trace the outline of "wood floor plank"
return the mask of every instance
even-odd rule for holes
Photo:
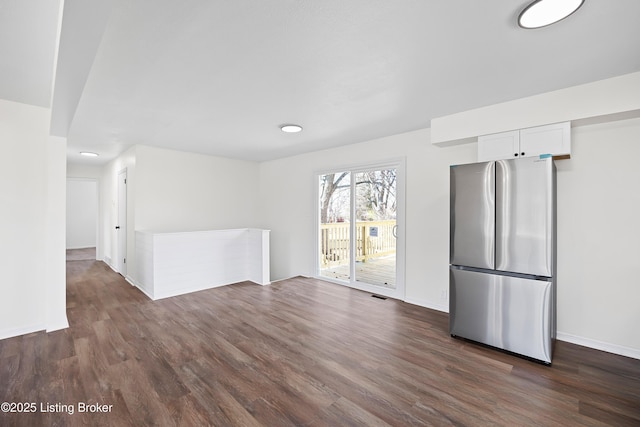
[[[318,419],[309,425],[314,427],[325,426],[336,426],[340,425],[347,426],[378,427],[389,427],[394,424],[389,424],[345,398],[342,397],[329,407],[320,413]]]
[[[558,341],[551,367],[448,336],[448,315],[391,299],[375,299],[370,294],[319,280],[297,277],[263,287],[247,282],[153,302],[100,261],[80,260],[67,262],[67,310],[70,328],[48,334],[40,332],[0,341],[0,398],[4,401],[72,405],[76,412],[0,413],[0,425],[17,426],[51,425],[160,426],[206,425],[221,426],[397,426],[401,425],[458,426],[632,426],[640,425],[640,361]],[[109,412],[77,411],[81,404],[108,405]]]

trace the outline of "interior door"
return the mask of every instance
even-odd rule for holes
[[[115,266],[117,271],[124,276],[126,276],[126,265],[127,247],[126,243],[127,237],[127,171],[124,169],[118,173],[117,190],[118,197],[117,208],[117,223],[115,227],[116,240],[117,244]]]

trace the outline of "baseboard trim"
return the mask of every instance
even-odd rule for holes
[[[47,325],[46,331],[47,333],[56,331],[68,328],[69,326],[68,320],[66,316],[66,315],[62,318],[61,318],[54,322],[49,322]]]
[[[140,291],[150,299],[155,300],[154,296],[151,294],[142,286],[136,280],[129,276],[125,276],[125,281],[136,288]]]
[[[557,332],[556,339],[567,342],[611,353],[636,359],[640,359],[640,350],[618,345],[573,335],[561,332]]]
[[[150,299],[154,301],[156,300],[155,298],[142,287],[137,285],[134,286]]]
[[[437,303],[432,301],[413,298],[405,298],[404,302],[411,304],[446,313],[450,312],[449,311],[448,303]]]
[[[557,332],[556,339],[594,349],[636,359],[640,359],[640,350],[632,348],[595,340],[561,332]],[[426,300],[411,298],[406,298],[405,302],[426,308],[447,313],[449,312],[448,304],[435,303],[435,302]]]
[[[45,326],[41,324],[36,324],[38,325],[33,325],[17,328],[4,330],[0,330],[0,340],[28,334],[36,332],[44,331],[46,330]]]

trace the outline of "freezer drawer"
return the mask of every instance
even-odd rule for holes
[[[551,331],[554,324],[553,295],[552,282],[536,280],[458,269],[450,267],[450,331],[451,335],[469,339],[536,359],[551,364],[552,340],[556,333]]]

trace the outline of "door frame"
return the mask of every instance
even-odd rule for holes
[[[354,164],[341,167],[334,167],[316,170],[313,175],[314,201],[313,229],[314,255],[314,278],[346,286],[374,294],[401,300],[405,300],[406,229],[406,157],[390,159],[386,161]],[[396,199],[397,203],[396,218],[397,231],[396,250],[396,288],[392,289],[356,281],[353,272],[353,254],[351,254],[350,266],[351,272],[349,281],[329,278],[320,274],[320,235],[319,231],[320,217],[320,200],[319,177],[323,175],[347,171],[353,174],[372,170],[396,168]],[[351,202],[352,218],[355,218],[353,201]],[[352,179],[352,193],[355,185]],[[351,248],[353,248],[353,242],[351,238]]]
[[[117,176],[116,187],[117,200],[115,216],[116,218],[116,224],[114,229],[116,245],[115,249],[116,259],[114,263],[115,270],[126,278],[127,272],[126,258],[127,256],[127,177],[127,167],[118,172]],[[124,177],[124,191],[122,195],[120,182],[122,174]],[[121,216],[122,210],[125,213]]]
[[[69,181],[80,182],[91,182],[95,183],[96,216],[95,220],[96,236],[96,260],[102,260],[102,243],[103,239],[101,231],[101,224],[102,220],[101,216],[102,212],[101,195],[100,193],[101,189],[100,181],[98,178],[82,177],[75,177],[71,176],[66,178],[68,186]],[[68,212],[66,212],[64,217],[68,217]]]

